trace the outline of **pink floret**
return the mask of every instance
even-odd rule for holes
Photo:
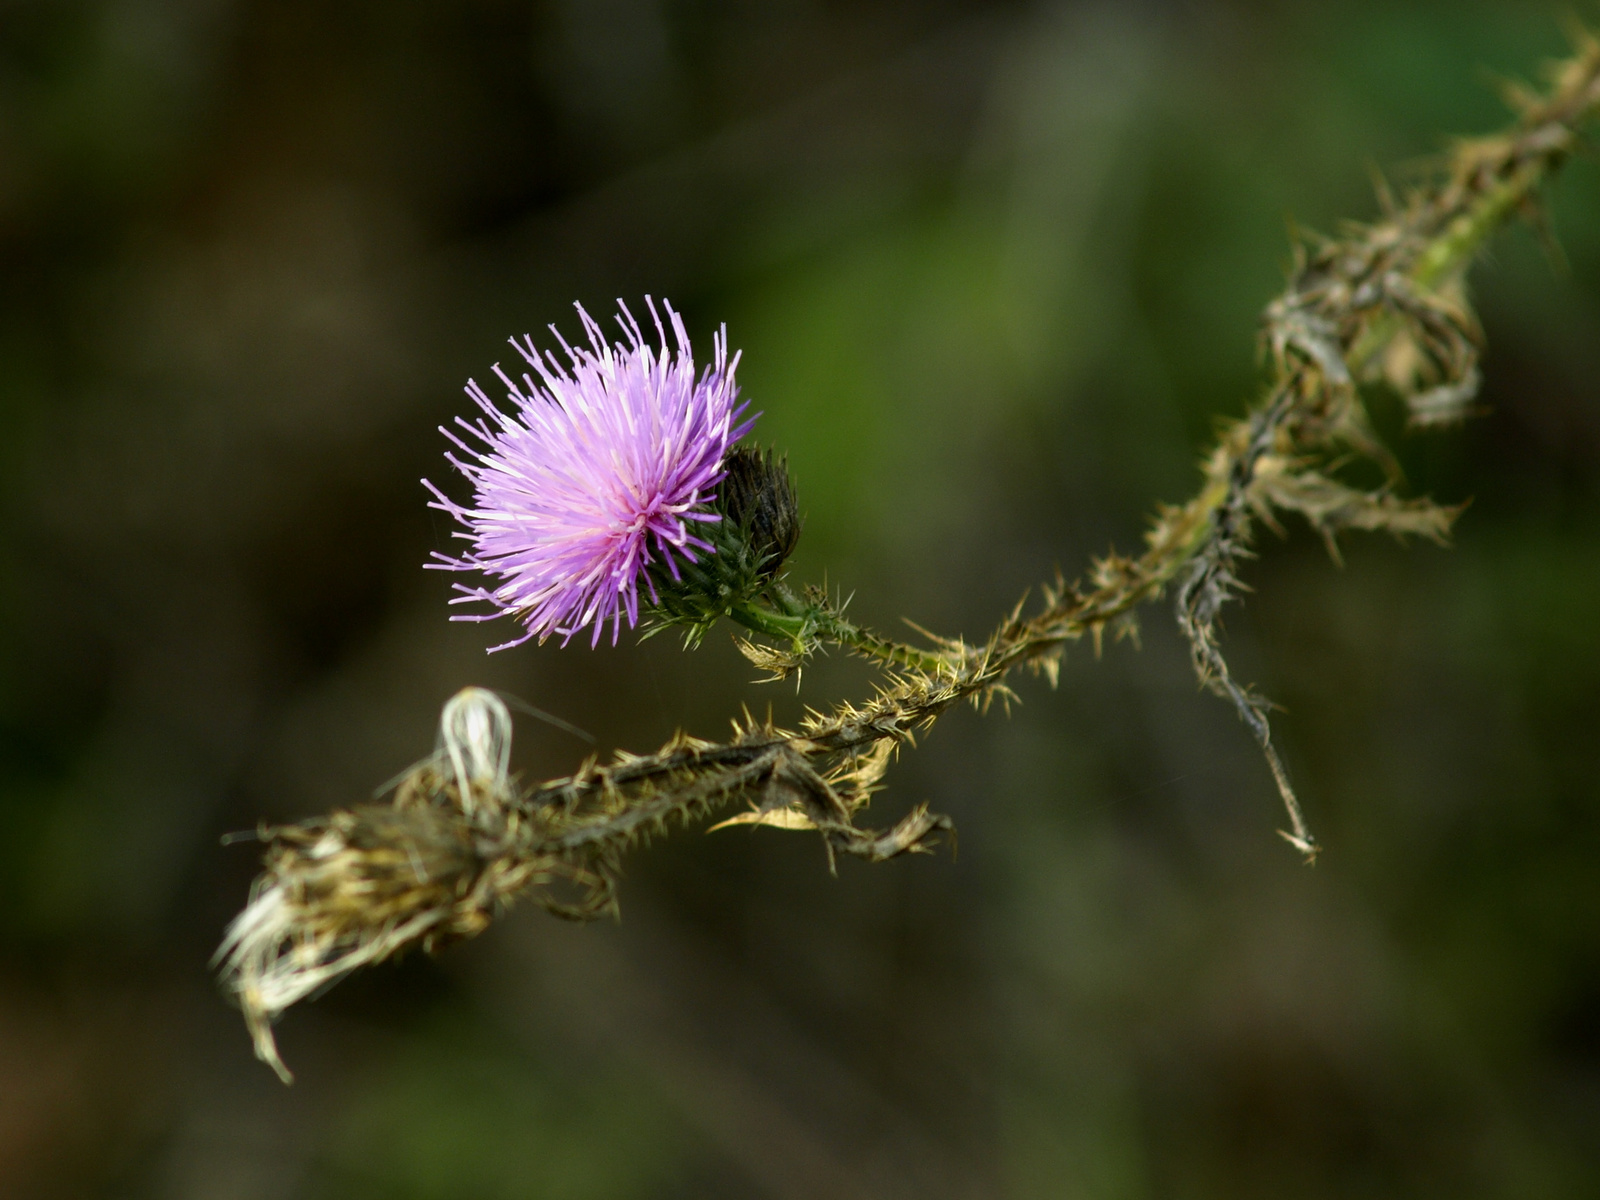
[[[494,650],[557,634],[565,640],[591,625],[595,644],[609,620],[615,643],[624,617],[632,628],[638,621],[641,586],[655,599],[646,567],[659,561],[676,579],[677,557],[693,562],[712,546],[693,532],[695,524],[722,519],[709,510],[729,450],[751,427],[734,378],[739,356],[728,359],[725,327],[714,339],[713,363],[696,378],[689,341],[679,314],[662,302],[677,346],[672,354],[657,305],[645,298],[660,344],[648,345],[627,307],[618,302],[625,341],[609,346],[593,319],[577,305],[589,345],[573,347],[553,328],[567,363],[537,349],[531,337],[511,341],[538,379],[524,372],[519,385],[495,365],[495,373],[507,390],[508,413],[497,408],[474,380],[465,389],[483,412],[476,420],[456,419],[464,436],[442,427],[459,452],[446,455],[475,488],[471,506],[457,505],[428,480],[432,507],[451,514],[464,527],[455,534],[471,546],[459,559],[436,553],[431,568],[480,572],[489,578],[485,586],[458,585],[454,603],[486,602],[494,611],[457,615],[459,620],[485,620],[511,613],[526,625],[527,634]]]

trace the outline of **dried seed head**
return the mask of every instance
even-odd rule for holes
[[[447,701],[442,711],[435,759],[439,769],[448,767],[456,787],[457,802],[468,817],[472,816],[480,801],[497,810],[509,784],[509,767],[512,721],[505,704],[493,691],[469,686]]]
[[[217,953],[225,985],[239,999],[259,1057],[288,1082],[290,1075],[276,1052],[271,1022],[294,1003],[355,969],[388,958],[413,945],[471,936],[486,926],[495,907],[541,876],[545,863],[535,858],[509,859],[501,851],[512,839],[516,817],[508,814],[511,718],[500,697],[484,689],[467,687],[443,706],[435,754],[411,769],[397,789],[393,806],[365,805],[304,824],[262,831],[270,844],[248,905],[230,926]]]
[[[292,1004],[361,966],[375,963],[429,936],[457,932],[464,900],[470,906],[483,863],[475,850],[471,827],[458,814],[437,806],[414,805],[403,808],[369,806],[338,812],[319,822],[269,831],[273,842],[247,908],[231,924],[218,951],[226,986],[238,997],[258,1055],[287,1082],[291,1076],[277,1054],[270,1023]]]

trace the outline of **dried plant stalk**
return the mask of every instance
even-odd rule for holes
[[[1381,219],[1299,246],[1288,287],[1265,311],[1261,338],[1272,367],[1264,398],[1248,415],[1227,425],[1202,465],[1204,485],[1187,505],[1159,509],[1139,557],[1109,556],[1093,563],[1086,582],[1046,584],[1040,609],[1027,617],[1021,602],[981,645],[929,635],[916,647],[854,625],[818,590],[795,596],[774,582],[770,606],[737,611],[734,618],[779,644],[740,641],[745,656],[778,678],[792,673],[821,644],[841,645],[882,665],[885,676],[870,700],[810,713],[797,732],[747,719],[721,744],[680,735],[653,754],[587,762],[571,777],[524,787],[507,774],[511,718],[493,694],[469,688],[445,706],[437,752],[408,773],[390,803],[361,806],[293,826],[262,829],[266,868],[218,953],[225,982],[242,1006],[260,1057],[289,1079],[272,1040],[271,1022],[290,1005],[360,966],[477,933],[512,900],[523,897],[561,916],[583,920],[614,911],[619,856],[642,839],[740,801],[748,808],[726,822],[818,831],[828,852],[876,861],[931,849],[952,823],[920,806],[887,831],[856,824],[896,750],[958,701],[985,707],[1008,692],[1010,671],[1023,665],[1054,682],[1066,643],[1131,633],[1136,607],[1174,588],[1177,618],[1202,683],[1231,702],[1264,752],[1289,817],[1286,839],[1312,861],[1318,850],[1271,737],[1266,701],[1234,679],[1221,652],[1218,616],[1236,592],[1256,521],[1275,526],[1279,513],[1298,512],[1337,550],[1335,539],[1346,528],[1446,540],[1459,509],[1398,495],[1399,473],[1368,419],[1358,385],[1384,377],[1403,396],[1413,426],[1438,428],[1467,417],[1479,383],[1480,330],[1465,298],[1462,276],[1487,238],[1513,214],[1536,214],[1536,188],[1576,148],[1579,126],[1600,108],[1600,40],[1577,30],[1573,55],[1552,68],[1546,90],[1510,94],[1519,119],[1505,134],[1458,143],[1439,179],[1397,200],[1380,185]],[[1365,490],[1342,480],[1340,466],[1353,460],[1377,463],[1387,482]]]

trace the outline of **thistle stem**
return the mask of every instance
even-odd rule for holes
[[[1554,97],[1537,119],[1509,134],[1497,162],[1488,152],[1474,163],[1463,150],[1464,165],[1438,198],[1431,220],[1435,232],[1418,247],[1403,275],[1417,292],[1433,292],[1465,271],[1492,235],[1535,195],[1536,190],[1573,150],[1580,125],[1600,111],[1600,44],[1587,38],[1567,65]],[[1126,574],[1087,593],[1070,596],[1028,622],[1026,639],[1036,645],[1076,637],[1155,598],[1213,544],[1221,520],[1251,485],[1262,447],[1271,445],[1280,428],[1297,417],[1297,406],[1283,403],[1257,410],[1256,418],[1238,428],[1247,435],[1234,444],[1225,443],[1207,465],[1205,486],[1182,509],[1160,523],[1167,535],[1152,537],[1151,545]],[[1380,310],[1339,350],[1352,377],[1358,378],[1407,326],[1403,316]],[[838,630],[815,631],[872,657],[921,668],[931,657],[837,618]],[[1012,645],[1010,658],[1026,657],[1027,647]]]
[[[1520,124],[1501,137],[1461,146],[1449,176],[1412,197],[1408,207],[1316,251],[1266,313],[1277,368],[1265,398],[1226,430],[1203,466],[1203,487],[1185,506],[1161,509],[1138,558],[1111,555],[1094,563],[1090,587],[1046,586],[1043,610],[1024,618],[1020,603],[978,647],[930,636],[931,651],[900,644],[847,620],[816,590],[798,597],[776,580],[728,614],[745,627],[795,647],[795,662],[825,641],[898,669],[866,700],[808,712],[796,733],[746,719],[723,744],[678,735],[654,754],[587,762],[571,776],[530,787],[510,775],[501,752],[510,742],[510,715],[493,695],[472,690],[451,703],[475,704],[478,720],[440,719],[440,750],[409,773],[390,805],[368,805],[262,834],[270,843],[265,871],[222,948],[226,978],[245,1011],[260,1057],[280,1068],[269,1022],[291,1004],[359,966],[480,932],[515,896],[528,896],[555,914],[585,920],[613,910],[621,853],[648,836],[742,798],[762,817],[788,811],[822,833],[826,849],[873,861],[927,850],[952,824],[919,806],[887,832],[855,825],[896,749],[954,705],[1005,695],[1007,674],[1023,664],[1054,674],[1060,647],[1175,587],[1179,622],[1202,682],[1231,701],[1265,753],[1291,820],[1287,839],[1311,860],[1317,850],[1269,733],[1266,702],[1233,680],[1221,652],[1218,613],[1241,586],[1235,571],[1250,551],[1251,516],[1298,510],[1328,536],[1344,527],[1439,535],[1453,513],[1416,500],[1433,522],[1406,524],[1387,488],[1363,494],[1317,472],[1356,452],[1374,454],[1355,382],[1397,335],[1443,341],[1441,365],[1463,375],[1475,360],[1470,315],[1436,295],[1465,269],[1491,233],[1532,199],[1533,189],[1573,151],[1578,123],[1600,110],[1600,42],[1585,33],[1545,99],[1526,102]],[[463,760],[488,767],[463,773]]]
[[[729,614],[732,619],[748,628],[771,637],[789,640],[802,654],[818,641],[841,645],[871,660],[924,672],[936,676],[948,672],[952,663],[948,655],[925,651],[892,640],[847,620],[824,599],[800,598],[778,581],[766,592],[767,602],[750,602],[735,607]]]

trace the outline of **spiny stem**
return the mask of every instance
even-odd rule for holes
[[[925,651],[890,639],[870,629],[847,620],[823,597],[801,599],[780,582],[767,589],[768,603],[752,602],[737,606],[729,613],[732,619],[750,629],[791,643],[798,654],[806,654],[816,642],[827,642],[847,648],[867,658],[889,665],[936,674],[950,670],[951,659],[948,655]]]
[[[1584,35],[1576,55],[1560,71],[1552,98],[1529,105],[1519,129],[1504,137],[1461,147],[1450,177],[1435,194],[1414,196],[1409,211],[1356,237],[1348,247],[1333,244],[1297,274],[1285,295],[1268,309],[1278,370],[1268,400],[1230,430],[1206,465],[1206,485],[1189,504],[1158,519],[1138,560],[1111,558],[1097,565],[1098,587],[1088,593],[1063,588],[1039,615],[1023,622],[1015,612],[991,637],[980,670],[955,670],[954,689],[971,696],[1000,687],[1011,666],[1024,660],[1047,664],[1064,642],[1098,630],[1184,577],[1178,596],[1178,618],[1203,683],[1232,702],[1266,757],[1293,828],[1283,835],[1312,861],[1318,850],[1270,733],[1264,702],[1233,681],[1218,645],[1217,615],[1236,587],[1235,564],[1247,552],[1250,514],[1292,504],[1292,498],[1262,493],[1261,464],[1273,458],[1281,469],[1298,454],[1324,459],[1348,444],[1374,456],[1386,453],[1365,439],[1366,419],[1354,384],[1397,337],[1406,332],[1455,340],[1454,366],[1468,380],[1476,354],[1469,335],[1432,294],[1466,269],[1492,233],[1532,197],[1538,185],[1572,151],[1579,123],[1600,108],[1600,43]],[[928,671],[925,654],[835,617],[832,626],[796,611],[793,620],[809,631],[881,660]],[[1439,535],[1451,518],[1423,502],[1386,509],[1383,495],[1345,490],[1357,508],[1349,523]],[[1312,506],[1302,509],[1331,543],[1335,518]],[[1342,486],[1321,475],[1298,478],[1338,497]],[[1424,316],[1446,323],[1447,334],[1418,326]],[[953,658],[934,656],[933,665],[951,669]]]
[[[1351,454],[1383,460],[1356,388],[1365,371],[1398,336],[1411,337],[1435,378],[1469,398],[1476,375],[1476,329],[1464,304],[1440,293],[1576,144],[1576,124],[1600,107],[1600,42],[1584,34],[1547,99],[1533,98],[1510,134],[1458,148],[1450,175],[1377,223],[1304,255],[1287,289],[1266,311],[1274,374],[1264,400],[1226,429],[1203,465],[1204,484],[1185,506],[1160,510],[1138,558],[1110,555],[1093,564],[1089,587],[1047,585],[1043,610],[1025,618],[1020,603],[980,646],[933,637],[931,650],[904,645],[847,620],[817,592],[797,597],[777,582],[730,614],[738,623],[795,649],[771,658],[781,674],[822,641],[837,644],[896,669],[867,701],[809,713],[796,733],[748,720],[723,744],[679,736],[653,754],[585,764],[571,777],[528,787],[500,767],[464,777],[453,755],[436,754],[409,773],[390,805],[368,805],[262,834],[269,841],[266,869],[223,946],[225,976],[244,1009],[261,1057],[279,1068],[269,1022],[290,1005],[349,971],[404,951],[478,933],[514,898],[526,897],[560,915],[586,920],[613,910],[621,853],[669,824],[742,799],[752,806],[742,822],[816,829],[828,849],[873,861],[927,850],[952,824],[919,806],[887,832],[855,825],[895,751],[956,703],[1006,696],[1006,677],[1019,664],[1054,673],[1064,643],[1094,634],[1175,584],[1178,620],[1203,683],[1231,701],[1264,752],[1290,818],[1288,840],[1310,859],[1317,851],[1266,722],[1266,702],[1233,680],[1220,650],[1219,612],[1239,586],[1236,569],[1249,552],[1251,519],[1296,510],[1327,538],[1348,527],[1443,538],[1454,513],[1423,500],[1398,501],[1387,486],[1362,493],[1334,477]],[[510,715],[493,694],[469,689],[451,703],[477,705],[479,722],[441,719],[441,745],[475,728],[498,731],[464,761],[492,765],[510,737]],[[1409,401],[1425,398],[1414,381],[1397,384]]]

